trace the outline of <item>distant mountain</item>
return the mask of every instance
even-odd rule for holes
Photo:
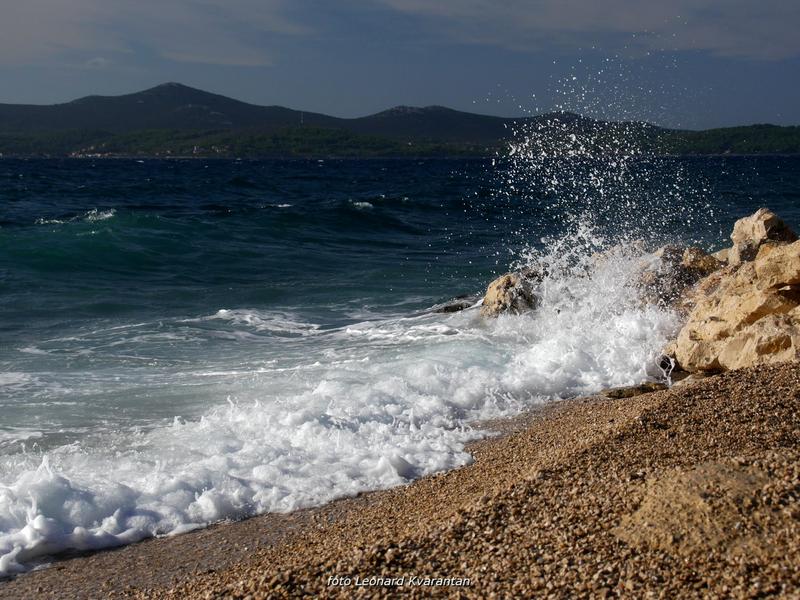
[[[160,129],[193,131],[228,130],[247,130],[265,133],[292,127],[311,127],[340,129],[357,134],[397,138],[438,140],[455,142],[492,143],[509,136],[509,127],[520,120],[467,113],[437,106],[421,108],[401,106],[362,118],[346,119],[310,112],[300,111],[278,106],[258,106],[175,83],[166,83],[144,91],[120,96],[90,96],[66,103],[45,106],[0,104],[0,133],[22,133],[68,131],[101,131],[115,133]]]
[[[115,133],[155,129],[190,130],[249,129],[269,130],[306,124],[334,128],[340,119],[314,113],[306,113],[277,106],[264,107],[250,104],[176,83],[166,83],[144,91],[120,96],[89,96],[66,103],[45,106],[0,104],[0,132],[15,133],[73,130],[107,131]]]
[[[571,113],[561,112],[522,118],[506,118],[468,113],[439,106],[419,107],[400,106],[365,117],[346,119],[276,106],[258,106],[175,83],[167,83],[140,92],[118,96],[90,96],[66,103],[45,106],[0,104],[0,156],[235,156],[246,157],[285,156],[337,156],[488,155],[500,151],[518,131],[536,134],[536,142],[550,154],[574,151],[575,135],[579,133],[577,143],[597,154],[625,152],[635,147],[651,152],[680,154],[769,153],[800,153],[800,128],[763,125],[701,131],[668,130],[645,123],[618,123],[595,120]]]
[[[439,106],[422,107],[399,106],[370,116],[349,120],[343,127],[356,133],[398,138],[403,137],[422,139],[437,139],[451,141],[494,142],[509,137],[511,133],[509,129],[517,120],[462,112]]]
[[[356,133],[401,138],[432,139],[448,141],[464,141],[492,143],[512,137],[514,131],[522,129],[538,123],[548,123],[554,121],[568,125],[578,130],[592,127],[597,121],[572,113],[563,112],[553,113],[546,113],[532,117],[503,118],[459,111],[440,106],[417,107],[399,106],[373,115],[347,121],[344,127]],[[645,127],[653,127],[646,124],[640,124]]]

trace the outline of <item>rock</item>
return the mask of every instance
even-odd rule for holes
[[[689,372],[712,372],[795,359],[800,355],[800,241],[790,243],[761,240],[754,260],[717,270],[697,284],[690,297],[691,311],[673,346],[665,351],[675,358],[680,367]],[[765,226],[767,232],[774,231]]]
[[[690,272],[692,276],[697,276],[697,279],[704,277],[719,269],[723,264],[715,257],[706,253],[698,247],[689,247],[684,250],[681,261],[681,266]]]
[[[432,307],[432,311],[436,313],[453,313],[462,311],[473,306],[480,298],[480,296],[468,295],[461,295],[449,301],[439,304]]]
[[[761,247],[755,262],[756,271],[760,289],[775,288],[786,286],[792,286],[800,284],[800,241],[785,245],[769,244]]]
[[[733,248],[724,248],[711,254],[715,258],[722,263],[727,263],[729,258],[730,253]]]
[[[696,247],[685,247],[673,245],[664,245],[653,254],[655,261],[644,268],[639,278],[638,285],[646,302],[667,305],[675,305],[690,287],[722,266],[720,261]]]
[[[756,365],[793,360],[797,359],[800,354],[800,313],[796,308],[791,315],[769,315],[759,320],[751,326],[740,331],[730,339],[719,356],[719,365],[728,370]]]
[[[704,380],[712,376],[712,374],[700,372],[696,373],[689,373],[684,371],[680,371],[671,377],[673,382],[672,387],[676,387],[687,386]]]
[[[752,215],[738,220],[735,224],[731,237],[733,245],[728,256],[728,264],[737,265],[755,258],[761,245],[767,241],[792,242],[798,240],[797,235],[774,213],[768,209],[762,208]]]
[[[615,399],[629,398],[666,389],[669,387],[665,384],[656,382],[644,382],[644,383],[637,385],[612,388],[604,390],[600,393],[608,398]]]
[[[526,273],[514,272],[500,276],[489,284],[481,308],[481,315],[489,317],[495,317],[503,313],[519,314],[526,311],[534,309],[538,306],[538,299],[533,290],[533,281],[531,276]]]
[[[667,265],[672,266],[679,264],[682,260],[683,254],[686,248],[678,245],[667,244],[657,249],[654,253],[654,255]]]

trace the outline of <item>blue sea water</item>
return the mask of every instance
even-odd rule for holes
[[[419,476],[469,463],[464,444],[482,434],[470,425],[478,419],[512,414],[539,403],[657,376],[656,357],[679,323],[669,310],[640,305],[628,284],[643,256],[665,241],[691,242],[712,250],[724,246],[734,220],[767,205],[797,229],[800,224],[800,157],[710,157],[628,161],[622,168],[585,164],[537,172],[518,162],[482,160],[282,160],[266,161],[0,160],[0,575],[25,569],[56,551],[106,547],[266,511],[286,511],[365,490],[397,485]],[[475,308],[450,315],[432,309],[460,294],[479,294],[493,276],[532,261],[549,266],[540,310],[529,316],[484,320]],[[613,260],[596,261],[598,251]]]

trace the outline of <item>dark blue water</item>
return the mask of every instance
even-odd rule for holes
[[[482,322],[474,311],[461,315],[433,315],[427,309],[458,294],[479,293],[491,278],[534,250],[545,254],[558,239],[565,254],[591,231],[601,248],[641,238],[651,247],[664,241],[687,240],[709,249],[722,247],[735,219],[766,205],[800,229],[800,157],[715,157],[634,161],[598,183],[591,163],[563,168],[565,178],[553,186],[519,163],[483,160],[174,161],[0,160],[0,485],[7,485],[9,513],[0,512],[0,553],[10,571],[27,562],[13,553],[58,538],[57,547],[75,547],[83,538],[72,527],[90,529],[95,547],[230,516],[318,503],[335,496],[387,485],[467,461],[460,446],[470,435],[459,429],[471,417],[510,413],[537,399],[585,391],[646,375],[645,361],[672,327],[669,315],[622,310],[613,275],[598,274],[579,302],[557,294],[550,300],[559,310],[520,324]],[[24,527],[27,497],[50,498],[43,516],[59,535]],[[77,516],[63,508],[79,497],[92,508]],[[126,521],[126,513],[148,522]],[[609,326],[608,335],[591,332]]]
[[[504,269],[522,247],[558,230],[559,215],[544,214],[534,200],[502,190],[502,168],[481,160],[297,161],[108,161],[6,160],[0,163],[0,292],[3,335],[36,340],[39,328],[61,328],[85,319],[190,314],[233,300],[241,304],[278,307],[300,303],[325,311],[334,304],[379,305],[418,297],[414,307],[480,288],[491,274]],[[663,234],[701,239],[711,245],[721,245],[735,218],[765,204],[794,224],[800,222],[800,159],[787,157],[678,159],[685,187],[675,201],[700,205],[706,218],[687,229],[678,207]],[[639,185],[648,193],[661,194],[661,183],[674,183],[644,171]],[[614,221],[612,204],[611,224],[624,228],[639,224]]]

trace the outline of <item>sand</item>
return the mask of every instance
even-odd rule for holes
[[[793,363],[734,371],[689,384],[631,398],[588,398],[566,401],[504,424],[505,434],[473,445],[475,464],[388,491],[372,493],[291,515],[269,515],[172,538],[145,542],[116,551],[68,560],[0,585],[0,598],[261,598],[315,596],[326,597],[551,597],[555,598],[640,597],[800,597],[800,365]]]

